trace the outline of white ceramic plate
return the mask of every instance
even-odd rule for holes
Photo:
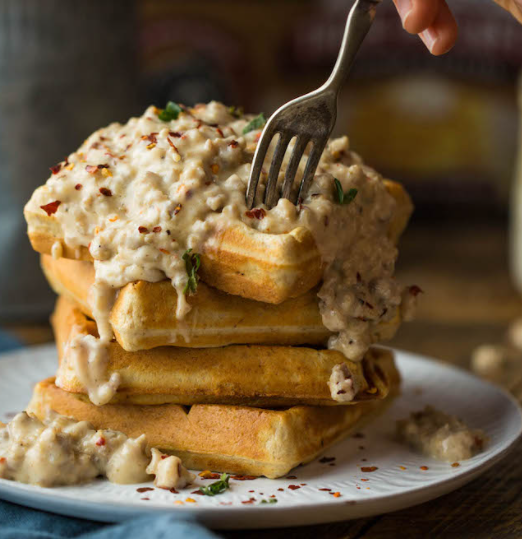
[[[396,510],[424,502],[456,489],[475,478],[502,458],[522,433],[522,418],[520,408],[508,394],[458,369],[405,352],[396,352],[397,362],[403,376],[403,393],[383,416],[359,433],[325,452],[328,461],[319,460],[290,472],[292,477],[277,480],[259,479],[248,481],[230,480],[231,489],[222,495],[211,497],[190,494],[196,487],[175,494],[159,489],[138,492],[137,488],[152,487],[152,484],[126,486],[114,485],[102,479],[83,486],[45,489],[0,479],[0,497],[24,505],[67,515],[103,521],[116,521],[151,513],[174,511],[182,517],[193,517],[214,528],[255,528],[312,524],[352,519]],[[471,427],[484,429],[490,439],[485,451],[456,467],[415,454],[393,440],[394,421],[420,408],[430,404],[464,419]],[[16,411],[23,410],[30,397],[32,386],[41,379],[53,374],[56,364],[54,346],[43,346],[0,355],[0,421],[8,421]],[[261,504],[275,495],[278,503]],[[362,467],[378,467],[374,472],[363,472]],[[198,477],[197,485],[210,483]]]

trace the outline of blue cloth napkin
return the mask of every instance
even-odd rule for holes
[[[24,507],[8,502],[0,500],[0,539],[59,539],[66,538],[91,539],[219,539],[216,535],[206,529],[196,522],[185,520],[181,520],[174,514],[167,514],[133,519],[117,524],[108,524],[57,515]],[[0,330],[0,352],[20,347],[21,343],[15,338]]]

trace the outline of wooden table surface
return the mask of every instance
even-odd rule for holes
[[[443,224],[435,228],[413,223],[402,242],[398,274],[403,283],[420,285],[424,292],[416,321],[403,326],[391,345],[424,354],[467,368],[471,351],[479,344],[500,342],[510,321],[522,314],[522,301],[511,283],[508,268],[507,232],[502,224],[484,225],[473,223],[465,225]],[[480,478],[454,492],[427,503],[400,511],[375,517],[326,525],[281,529],[220,532],[224,536],[231,539],[246,537],[263,539],[322,538],[379,539],[402,538],[522,538],[522,442],[509,456]],[[48,325],[13,325],[7,328],[28,342],[46,342],[52,338]],[[522,388],[511,388],[522,403]]]

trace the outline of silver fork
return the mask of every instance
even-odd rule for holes
[[[319,89],[291,101],[279,108],[270,118],[264,128],[254,155],[246,196],[246,203],[249,210],[254,206],[259,178],[269,145],[275,135],[280,134],[273,156],[269,171],[264,198],[265,205],[270,208],[274,206],[279,198],[277,191],[278,177],[286,150],[292,138],[297,137],[284,178],[281,191],[281,197],[289,199],[295,204],[305,195],[313,178],[320,159],[335,124],[337,113],[337,99],[340,88],[350,70],[357,52],[373,22],[376,7],[382,0],[356,0],[349,13],[338,58],[329,78]],[[299,189],[292,200],[292,189],[295,177],[300,161],[307,146],[311,142],[312,146]]]

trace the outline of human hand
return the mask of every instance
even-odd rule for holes
[[[410,33],[418,35],[433,55],[440,55],[449,51],[456,42],[458,31],[456,22],[445,0],[393,0],[401,18],[404,29]],[[522,0],[494,0],[500,5],[512,13],[522,24]]]

